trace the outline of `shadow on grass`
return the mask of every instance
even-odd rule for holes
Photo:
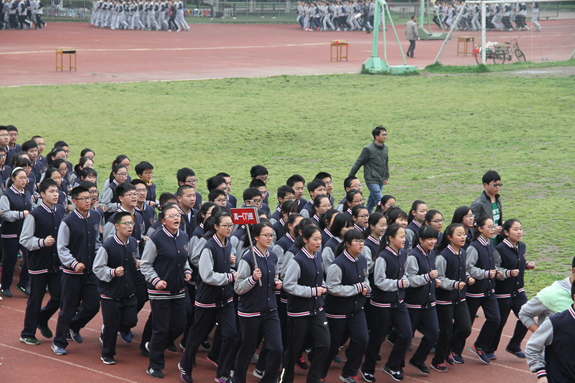
[[[474,73],[489,73],[513,71],[527,69],[534,69],[548,67],[556,67],[575,66],[575,59],[570,60],[553,62],[532,63],[534,62],[515,62],[511,64],[495,65],[487,65],[481,64],[465,66],[445,66],[438,62],[434,64],[429,65],[422,70],[422,73],[439,74],[451,74]]]

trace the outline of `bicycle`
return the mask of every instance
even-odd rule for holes
[[[524,53],[520,48],[517,41],[520,37],[520,36],[510,41],[500,44],[495,43],[493,46],[486,48],[486,59],[492,59],[495,64],[503,64],[507,61],[511,61],[514,55],[518,61],[526,62],[526,58]],[[481,47],[475,45],[473,51],[472,49],[473,56],[478,64],[479,64],[481,52]]]

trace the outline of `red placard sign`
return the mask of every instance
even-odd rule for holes
[[[239,225],[247,225],[245,224],[251,225],[259,223],[259,217],[257,214],[257,209],[253,207],[247,208],[231,208],[231,214],[233,223]]]

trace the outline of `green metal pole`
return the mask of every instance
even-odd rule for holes
[[[387,53],[386,44],[386,31],[385,12],[387,4],[385,0],[381,0],[382,14],[383,36],[384,56],[384,60],[386,64],[388,63],[387,56],[386,51]]]
[[[420,0],[420,18],[419,27],[423,29],[424,25],[424,6],[426,3],[426,1],[424,0]]]
[[[402,48],[401,47],[400,41],[395,28],[394,26],[393,29],[402,57],[404,65],[408,65],[406,63],[405,55]],[[385,8],[386,8],[388,15],[391,21],[391,16],[389,12],[389,7],[388,9],[387,3],[385,3],[385,0],[383,0],[385,4]],[[386,63],[387,62],[387,58],[385,58]],[[384,33],[385,35],[385,32]]]
[[[371,56],[373,57],[377,57],[378,55],[378,46],[379,28],[380,10],[381,6],[380,2],[376,0],[375,5],[374,22],[373,29],[374,27],[373,35],[372,48],[372,52]]]

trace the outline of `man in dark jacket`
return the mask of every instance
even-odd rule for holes
[[[489,170],[482,178],[484,190],[480,196],[470,205],[473,213],[475,222],[477,222],[481,217],[486,216],[491,217],[496,228],[494,234],[500,235],[503,223],[502,212],[502,208],[499,191],[502,186],[501,180],[499,174],[493,170]]]
[[[372,132],[374,139],[372,143],[364,148],[349,173],[348,177],[354,177],[359,169],[364,166],[364,175],[365,181],[370,192],[369,200],[366,207],[370,213],[381,199],[383,186],[387,184],[389,179],[388,158],[388,148],[385,144],[387,137],[386,127],[378,126]]]

